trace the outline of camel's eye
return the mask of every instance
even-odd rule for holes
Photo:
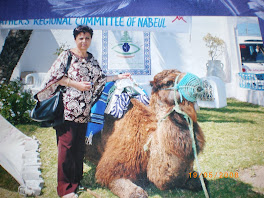
[[[168,81],[166,84],[166,86],[170,86],[173,85],[174,82],[172,81]]]

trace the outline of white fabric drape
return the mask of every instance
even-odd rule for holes
[[[19,193],[30,196],[39,195],[43,186],[44,181],[41,177],[40,167],[41,165],[39,154],[39,141],[35,139],[31,138],[27,136],[21,132],[0,115],[0,127],[1,125],[0,134],[0,165],[8,172],[13,176],[20,185],[19,189]]]

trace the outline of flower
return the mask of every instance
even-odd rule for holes
[[[206,43],[206,45],[209,49],[209,55],[213,61],[217,57],[222,54],[223,50],[224,42],[223,40],[215,36],[216,37],[212,36],[209,32],[207,35],[203,37],[203,39]]]

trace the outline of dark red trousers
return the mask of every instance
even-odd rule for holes
[[[83,174],[83,162],[85,150],[85,137],[87,126],[87,124],[83,124],[72,122],[67,122],[67,121],[60,126],[54,127],[56,130],[57,139],[58,153],[58,163],[57,180],[58,184],[57,189],[58,195],[61,196],[74,192],[75,192],[82,178]]]

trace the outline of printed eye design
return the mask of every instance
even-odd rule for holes
[[[128,52],[130,48],[130,45],[128,43],[124,43],[122,47],[122,48],[124,52]]]
[[[112,48],[116,53],[126,56],[133,55],[134,57],[134,54],[138,52],[140,49],[141,48],[132,43],[128,43],[126,42],[124,43],[120,43]]]

